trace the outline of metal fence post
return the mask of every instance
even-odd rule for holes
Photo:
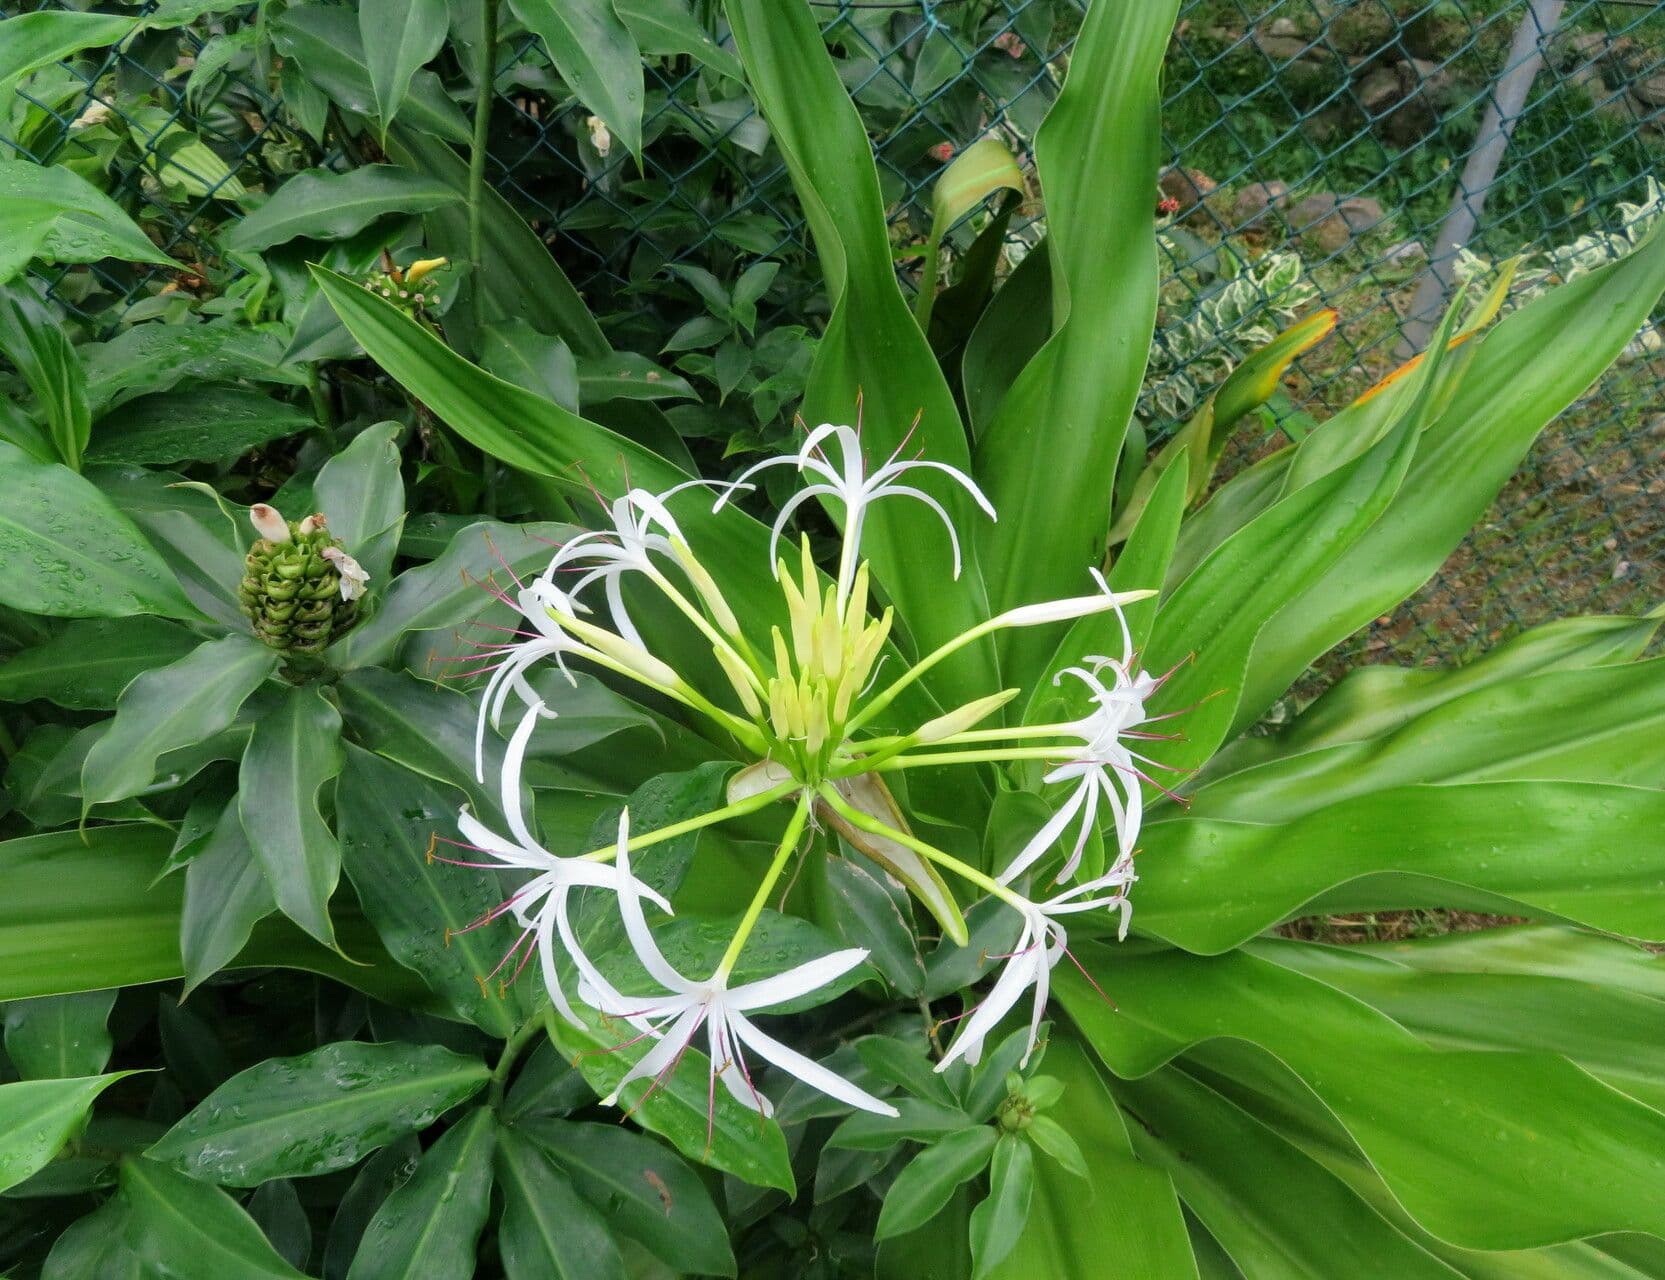
[[[1545,59],[1545,48],[1564,11],[1566,0],[1531,0],[1515,31],[1505,66],[1494,88],[1473,147],[1464,166],[1451,207],[1440,228],[1430,256],[1429,268],[1418,288],[1402,328],[1400,355],[1406,358],[1423,349],[1453,286],[1455,258],[1474,232],[1514,128]]]

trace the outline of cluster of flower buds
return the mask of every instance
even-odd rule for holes
[[[743,1049],[852,1106],[889,1113],[889,1106],[761,1031],[749,1015],[805,997],[867,959],[861,947],[837,952],[752,983],[730,982],[749,936],[813,826],[825,823],[877,861],[928,909],[951,941],[967,945],[967,924],[943,873],[1005,904],[1016,915],[1017,941],[985,1001],[965,1014],[938,1070],[961,1058],[975,1064],[995,1027],[1031,992],[1030,1051],[1042,1026],[1051,970],[1067,952],[1066,922],[1091,912],[1127,931],[1135,849],[1152,762],[1128,744],[1151,734],[1145,704],[1164,682],[1141,670],[1122,607],[1152,592],[1113,592],[1095,570],[1092,594],[1009,609],[966,630],[879,685],[878,675],[890,636],[890,611],[873,616],[860,542],[869,506],[892,496],[922,503],[943,521],[956,578],[961,564],[958,534],[947,508],[907,473],[943,476],[992,519],[995,513],[970,477],[942,463],[895,455],[869,470],[857,427],[827,424],[813,430],[798,453],[756,464],[716,499],[714,514],[761,469],[787,465],[810,480],[782,506],[767,553],[782,594],[783,623],[764,636],[747,634],[713,574],[688,544],[669,504],[696,481],[659,494],[634,489],[609,506],[612,528],[580,535],[558,549],[546,574],[498,596],[524,619],[506,643],[485,646],[493,673],[482,703],[476,766],[484,782],[484,735],[517,693],[525,709],[510,738],[499,783],[511,834],[501,837],[464,812],[458,845],[483,857],[468,863],[534,873],[489,919],[511,912],[521,925],[516,972],[541,950],[542,975],[558,1011],[579,1022],[558,957],[575,973],[578,1000],[637,1031],[627,1043],[653,1040],[619,1086],[646,1079],[656,1089],[703,1029],[714,1092],[719,1081],[741,1102],[767,1114],[770,1107],[748,1072]],[[528,668],[548,657],[568,676],[576,662],[623,678],[687,707],[730,737],[743,761],[720,808],[634,836],[625,813],[615,842],[571,856],[540,845],[521,811],[521,768],[537,724],[557,714],[525,679]],[[721,961],[710,975],[685,975],[665,960],[648,922],[647,907],[669,913],[670,905],[630,870],[651,845],[778,804],[791,807],[784,834]],[[1091,706],[1081,718],[1050,724],[1006,724],[996,714],[1022,690],[998,689],[901,731],[883,733],[874,722],[882,715],[892,729],[909,688],[950,655],[1001,630],[1067,622],[1108,611],[1121,621],[1122,653],[1059,671],[1082,686]],[[992,876],[915,836],[884,779],[907,769],[1046,761],[1048,788],[1069,788],[1056,811]],[[653,989],[620,992],[583,952],[567,918],[567,891],[578,884],[614,892],[626,936]],[[646,581],[708,641],[727,687],[699,687],[706,676],[682,675],[629,615],[621,583],[629,575]],[[843,511],[843,545],[835,577],[825,581],[804,544],[797,576],[775,552],[785,524],[801,505],[819,497]],[[1052,890],[1032,895],[1026,886],[1059,843],[1065,848]],[[579,599],[596,584],[603,589],[610,627]],[[1092,835],[1113,826],[1100,860]]]
[[[421,259],[404,268],[396,266],[389,255],[384,253],[380,269],[370,274],[364,282],[366,288],[396,306],[414,319],[422,319],[425,308],[439,304],[440,299],[437,290],[431,287],[425,290],[421,282],[436,271],[448,265],[448,258]]]
[[[250,509],[251,521],[260,537],[249,550],[238,592],[240,607],[251,622],[255,635],[273,649],[292,654],[318,654],[355,622],[368,578],[361,566],[329,532],[323,514],[313,514],[297,522],[288,522],[269,504],[257,504]]]

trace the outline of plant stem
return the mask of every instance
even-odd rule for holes
[[[994,763],[1030,760],[1059,760],[1067,758],[1079,748],[1079,744],[1054,744],[1041,747],[956,751],[899,755],[874,761],[866,760],[858,761],[838,776],[848,776],[866,772],[889,771],[949,764]]]
[[[509,1073],[530,1039],[545,1027],[542,1018],[533,1018],[519,1027],[506,1042],[491,1077],[489,1088],[489,1102],[495,1108],[501,1105]]]
[[[475,111],[468,177],[468,236],[473,310],[476,326],[483,329],[485,322],[485,294],[481,272],[485,178],[491,113],[494,96],[498,17],[498,0],[482,0],[482,35],[477,79]]]
[[[723,821],[757,812],[778,800],[785,798],[802,785],[795,780],[790,780],[751,797],[695,817],[671,824],[629,839],[626,843],[626,849],[631,852],[686,834]],[[579,856],[584,860],[604,862],[616,857],[616,845],[602,847]]]
[[[717,981],[724,980],[733,970],[740,954],[786,864],[795,851],[807,820],[811,802],[810,793],[801,795],[775,856],[724,955],[714,976]]]
[[[306,365],[307,387],[310,401],[316,420],[333,431],[335,425],[335,415],[328,396],[324,393],[319,368],[319,362],[311,361]]]

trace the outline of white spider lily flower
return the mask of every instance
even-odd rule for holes
[[[334,567],[338,575],[341,599],[349,601],[364,596],[370,576],[355,559],[342,548],[330,546],[321,551],[322,558]]]
[[[1037,1043],[1049,993],[1051,971],[1068,952],[1066,928],[1057,918],[1112,907],[1120,910],[1118,938],[1125,938],[1132,909],[1127,893],[1135,877],[1131,858],[1123,858],[1108,872],[1097,879],[1071,887],[1043,903],[1027,902],[1019,909],[1024,922],[1013,951],[1005,957],[1005,967],[984,1000],[971,1011],[935,1070],[942,1072],[962,1056],[972,1066],[980,1061],[986,1039],[1031,987],[1034,991],[1027,1048],[1019,1066],[1026,1065]]]
[[[887,1116],[897,1116],[895,1108],[759,1029],[746,1015],[795,1000],[830,983],[867,959],[868,951],[857,947],[828,954],[767,978],[731,987],[724,966],[707,979],[696,981],[684,977],[665,958],[654,939],[629,873],[629,854],[622,836],[616,858],[624,879],[617,898],[629,941],[649,976],[663,987],[663,994],[642,997],[622,996],[593,986],[580,986],[583,998],[608,1014],[653,1020],[659,1041],[629,1069],[604,1103],[614,1106],[626,1086],[637,1079],[652,1079],[651,1093],[668,1077],[703,1026],[710,1063],[709,1095],[714,1112],[715,1090],[718,1080],[739,1103],[767,1117],[773,1113],[772,1103],[755,1086],[744,1057],[746,1048],[787,1074],[848,1105]]]
[[[664,503],[667,498],[689,485],[684,483],[659,496],[642,489],[633,489],[607,507],[613,528],[581,533],[560,547],[540,581],[551,582],[556,574],[575,569],[581,572],[566,594],[575,598],[594,581],[602,581],[617,632],[637,647],[646,647],[624,605],[620,579],[629,572],[654,573],[651,556],[656,553],[675,558],[672,540],[682,541],[680,529]]]
[[[778,566],[777,545],[785,525],[799,507],[814,497],[834,497],[843,503],[845,510],[844,549],[838,580],[838,599],[841,608],[849,595],[868,505],[882,497],[910,497],[925,504],[938,516],[948,534],[953,556],[953,576],[958,579],[961,569],[961,548],[953,521],[940,502],[916,486],[896,483],[911,470],[931,470],[943,473],[963,488],[992,520],[997,518],[995,510],[972,477],[948,464],[926,459],[901,459],[902,443],[881,466],[868,473],[863,459],[859,429],[847,425],[824,423],[810,432],[797,453],[763,460],[746,469],[736,480],[736,487],[744,485],[752,476],[767,468],[786,465],[819,478],[801,489],[782,505],[771,531],[770,561]],[[822,447],[829,439],[838,445],[839,459],[835,466]],[[720,509],[732,494],[732,489],[721,496],[713,509]]]
[[[546,658],[553,658],[562,674],[576,688],[576,679],[566,664],[565,655],[576,651],[582,646],[552,618],[552,608],[567,615],[584,608],[551,584],[540,580],[520,589],[514,599],[499,591],[498,598],[514,608],[533,630],[513,629],[516,641],[486,648],[484,656],[500,657],[483,692],[476,725],[475,760],[477,781],[485,782],[485,733],[488,722],[495,729],[500,727],[502,712],[510,693],[518,693],[526,705],[547,719],[555,716],[525,678],[527,670]],[[514,782],[518,789],[518,767]]]
[[[554,1006],[575,1026],[585,1026],[565,994],[555,962],[556,940],[578,970],[582,990],[591,990],[610,1003],[624,1000],[590,961],[571,926],[567,899],[574,888],[595,887],[618,893],[627,888],[634,900],[645,896],[669,913],[670,905],[655,890],[631,876],[627,866],[612,865],[588,859],[559,857],[542,846],[530,832],[520,806],[519,783],[520,766],[537,712],[528,710],[509,745],[514,767],[503,770],[501,802],[511,830],[508,838],[496,834],[465,809],[460,812],[457,826],[463,838],[456,846],[491,858],[491,862],[463,861],[430,853],[430,857],[456,865],[524,870],[534,873],[517,892],[466,928],[475,928],[510,913],[523,931],[495,971],[481,980],[489,980],[525,947],[525,952],[509,981],[523,969],[534,949],[539,955],[542,977]],[[627,828],[621,818],[620,843],[627,837]]]

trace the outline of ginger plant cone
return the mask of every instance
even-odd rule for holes
[[[251,509],[251,519],[261,536],[249,550],[238,590],[239,603],[257,638],[275,650],[299,657],[316,657],[357,621],[366,576],[338,539],[332,538],[321,513],[296,522],[285,521],[274,508],[260,503]]]

